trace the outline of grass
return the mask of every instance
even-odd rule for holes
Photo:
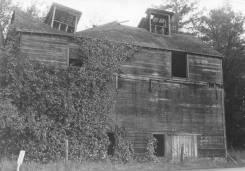
[[[51,163],[43,165],[35,163],[24,163],[21,167],[20,171],[77,171],[147,171],[151,170],[158,171],[165,171],[186,170],[202,168],[209,168],[226,167],[230,166],[223,160],[219,160],[201,159],[199,160],[190,162],[178,163],[168,163],[163,161],[157,162],[159,163],[150,162],[142,163],[134,162],[126,164],[120,164],[118,163],[114,164],[110,162],[86,162],[82,163],[70,162],[66,165],[62,162],[55,163]],[[16,162],[12,161],[4,160],[0,163],[0,170],[3,171],[12,171],[16,170]]]
[[[148,171],[152,170],[157,171],[166,171],[185,170],[202,169],[215,168],[219,168],[238,167],[245,166],[245,151],[233,151],[229,153],[232,159],[227,161],[224,159],[219,158],[209,159],[200,159],[193,161],[186,161],[183,163],[174,163],[166,162],[165,160],[161,160],[156,163],[152,162],[148,162],[142,163],[136,162],[126,163],[128,164],[113,163],[109,161],[101,162],[85,162],[81,163],[77,162],[70,162],[66,164],[63,162],[51,163],[47,164],[29,163],[24,163],[21,167],[20,171]],[[0,161],[0,171],[16,171],[16,161],[11,161],[7,159]]]

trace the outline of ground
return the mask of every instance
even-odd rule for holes
[[[185,161],[182,163],[175,163],[171,162],[171,163],[167,162],[163,159],[161,159],[157,162],[143,162],[139,163],[134,161],[126,164],[114,163],[109,161],[97,162],[84,162],[80,163],[76,162],[69,162],[66,164],[61,161],[61,162],[45,164],[41,164],[24,162],[24,163],[21,167],[20,171],[68,171],[66,170],[73,171],[153,171],[168,171],[185,170],[200,171],[204,171],[208,169],[208,171],[241,171],[245,170],[245,151],[233,151],[228,154],[228,160],[221,158],[204,159],[200,159],[193,161]],[[11,161],[6,159],[0,160],[0,171],[16,171],[16,161]]]
[[[214,159],[201,159],[194,161],[186,161],[183,163],[169,163],[162,161],[156,163],[154,162],[145,162],[143,163],[133,162],[126,164],[112,163],[108,161],[106,162],[85,162],[81,163],[69,162],[66,166],[63,162],[53,163],[43,165],[35,163],[29,163],[25,162],[21,167],[20,171],[68,171],[66,170],[73,171],[153,171],[151,170],[158,171],[166,171],[185,170],[200,171],[204,171],[208,169],[216,168],[208,171],[225,171],[224,168],[233,168],[232,171],[236,167],[245,167],[245,160],[241,159],[236,159],[236,162],[231,160],[227,162],[224,159],[216,158]],[[16,161],[2,160],[0,164],[0,171],[12,171],[16,170]],[[245,168],[238,168],[237,171],[241,170],[245,170]],[[223,169],[217,169],[221,167]],[[231,169],[226,169],[228,171]]]

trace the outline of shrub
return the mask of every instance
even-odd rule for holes
[[[125,163],[132,161],[134,157],[134,151],[132,143],[126,138],[126,132],[124,128],[116,128],[116,142],[115,152],[113,157],[112,160],[114,160]]]

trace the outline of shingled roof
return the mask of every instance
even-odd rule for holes
[[[221,54],[205,44],[200,40],[191,35],[181,34],[172,34],[171,36],[161,35],[149,32],[143,28],[139,28],[122,25],[116,22],[112,22],[104,25],[99,26],[89,29],[82,31],[76,33],[76,36],[83,37],[95,38],[99,39],[103,39],[111,41],[119,42],[136,45],[137,46],[152,48],[170,50],[178,51],[182,51],[190,53],[199,54],[209,56],[222,57]]]
[[[11,27],[13,27],[18,31],[24,32],[39,33],[53,34],[57,35],[74,36],[74,34],[70,33],[63,32],[52,28],[48,25],[36,19],[22,11],[16,8],[13,14],[11,23]]]

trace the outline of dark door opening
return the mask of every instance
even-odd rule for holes
[[[153,134],[153,137],[157,140],[155,150],[155,155],[159,157],[163,157],[165,152],[165,138],[163,134]]]
[[[114,156],[115,142],[115,138],[114,133],[108,132],[110,133],[107,133],[109,140],[110,144],[109,142],[107,153],[107,154],[112,156],[113,154]]]

